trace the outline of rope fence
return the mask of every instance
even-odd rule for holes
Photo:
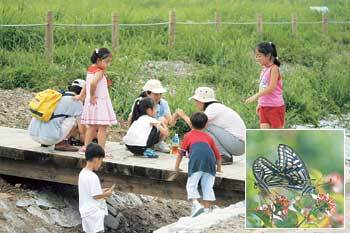
[[[216,31],[220,31],[222,25],[256,25],[257,34],[262,35],[264,30],[264,25],[291,25],[292,34],[295,39],[297,36],[297,24],[304,25],[315,25],[320,24],[321,26],[322,33],[327,34],[328,30],[328,24],[350,24],[350,21],[344,21],[328,20],[328,14],[322,14],[322,19],[319,21],[297,21],[297,17],[293,14],[290,21],[263,21],[263,17],[262,14],[257,14],[256,21],[244,22],[239,22],[221,21],[221,16],[219,12],[215,12],[215,20],[213,21],[201,22],[185,21],[176,21],[176,13],[174,10],[169,11],[169,21],[165,22],[149,23],[119,23],[119,15],[116,13],[112,13],[112,18],[111,23],[105,24],[72,24],[54,23],[53,11],[49,11],[46,16],[46,23],[38,24],[0,24],[0,28],[15,28],[38,27],[45,27],[45,53],[48,61],[53,62],[53,51],[54,43],[53,39],[54,27],[61,27],[63,28],[68,27],[78,28],[101,27],[112,27],[112,35],[111,39],[113,52],[117,51],[118,47],[119,27],[151,27],[164,25],[168,25],[168,45],[171,49],[175,44],[176,25],[215,25]]]
[[[60,27],[105,27],[112,26],[112,24],[63,24],[57,23],[52,25]],[[120,26],[125,27],[151,26],[166,25],[170,24],[168,23],[170,22],[161,22],[157,23],[141,23],[119,24]],[[0,27],[30,27],[45,26],[48,24],[0,24]],[[209,22],[195,22],[189,21],[191,22],[176,22],[176,24],[181,25],[213,25],[217,23],[213,21]],[[221,22],[222,25],[253,25],[257,24],[257,22]],[[272,22],[264,21],[263,24],[270,25],[275,25],[292,24],[292,22],[288,21],[280,21]],[[323,22],[321,21],[298,21],[298,24],[320,24]],[[327,23],[332,24],[350,24],[350,21],[330,21]]]

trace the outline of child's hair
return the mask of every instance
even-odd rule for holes
[[[140,97],[144,97],[142,98],[147,97],[149,96],[147,95],[149,95],[153,92],[149,91],[142,91],[139,96]]]
[[[208,119],[207,115],[203,112],[196,112],[192,114],[190,120],[193,128],[196,129],[200,130],[205,128],[208,121]]]
[[[81,93],[82,88],[80,86],[74,85],[72,85],[68,87],[68,90],[71,92],[73,92],[78,95]]]
[[[85,153],[85,158],[87,161],[91,161],[95,158],[104,158],[105,156],[105,152],[103,148],[99,145],[95,143],[91,143],[87,145]]]
[[[148,97],[143,97],[145,98],[140,98],[136,100],[132,111],[131,123],[132,123],[138,119],[140,117],[147,114],[147,109],[151,109],[154,108],[155,104],[154,100],[152,98]]]
[[[111,52],[106,48],[102,48],[98,49],[95,49],[92,54],[90,59],[93,64],[97,64],[95,63],[99,60],[98,59],[102,60],[110,56],[111,54]]]
[[[257,47],[258,52],[259,52],[265,55],[265,56],[270,55],[272,55],[271,56],[273,63],[279,67],[281,64],[279,60],[278,59],[277,51],[276,46],[274,43],[270,42],[263,42],[257,45]]]

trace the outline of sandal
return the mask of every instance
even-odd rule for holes
[[[144,157],[149,158],[156,158],[160,157],[155,153],[155,151],[149,148],[148,148],[144,151],[143,155]]]

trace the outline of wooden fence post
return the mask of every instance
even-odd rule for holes
[[[220,13],[216,11],[215,14],[215,19],[216,31],[220,31],[221,29],[221,17]]]
[[[294,38],[297,38],[297,18],[295,14],[293,14],[292,17],[291,22],[292,34]]]
[[[116,12],[112,13],[112,53],[114,54],[118,49],[119,43],[118,39],[119,35],[119,16]]]
[[[175,9],[174,9],[169,12],[169,23],[168,40],[168,46],[170,47],[174,47],[175,43],[175,35],[176,19],[176,14]]]
[[[322,32],[325,34],[329,33],[328,32],[328,17],[327,13],[323,13],[322,16]]]
[[[257,33],[262,35],[263,33],[263,18],[261,14],[257,14]]]
[[[53,13],[52,11],[48,11],[46,18],[46,22],[45,41],[45,54],[47,61],[52,63],[53,61],[53,49],[54,43],[53,32],[54,28],[53,21]]]

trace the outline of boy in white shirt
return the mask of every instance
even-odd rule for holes
[[[112,189],[102,189],[99,178],[95,173],[101,166],[105,153],[102,147],[95,143],[90,143],[86,149],[85,156],[87,164],[81,171],[79,175],[78,187],[79,191],[79,209],[82,219],[82,223],[83,231],[87,233],[91,233],[104,232],[104,218],[108,213],[107,207],[104,199],[112,195]]]

